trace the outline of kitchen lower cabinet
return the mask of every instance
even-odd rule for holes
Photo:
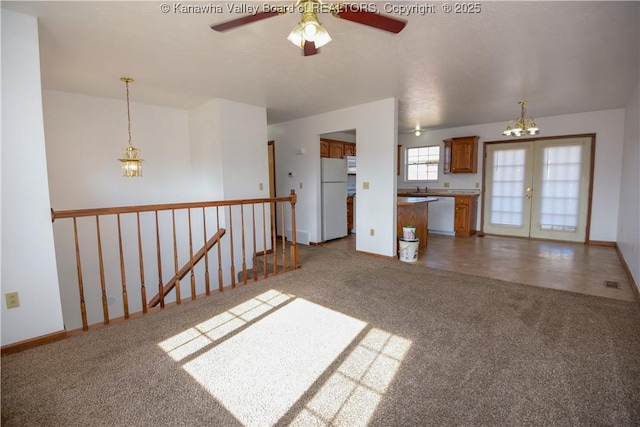
[[[457,237],[468,237],[477,234],[477,218],[478,200],[479,194],[459,193],[438,193],[436,190],[425,194],[427,197],[438,198],[440,202],[433,205],[429,212],[429,231],[439,234],[455,235]],[[416,193],[400,192],[397,196],[410,197],[416,197]]]
[[[476,234],[477,202],[477,196],[463,196],[459,195],[455,197],[454,220],[454,231],[456,236],[468,237],[472,235]]]
[[[354,197],[352,196],[348,196],[347,199],[347,226],[348,232],[350,235],[352,231],[354,227],[353,228],[354,218]]]

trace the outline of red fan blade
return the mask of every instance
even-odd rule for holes
[[[221,32],[229,30],[239,26],[265,19],[270,17],[279,15],[280,13],[276,11],[264,11],[258,13],[254,15],[249,15],[245,16],[222,23],[213,25],[210,26],[213,30]]]
[[[310,56],[319,53],[317,48],[315,46],[315,42],[311,41],[305,41],[303,49],[303,55],[306,56]]]
[[[354,22],[370,26],[397,34],[405,27],[406,21],[401,20],[389,17],[372,12],[358,9],[356,5],[350,4],[347,6],[341,5],[339,9],[334,14],[334,16]]]

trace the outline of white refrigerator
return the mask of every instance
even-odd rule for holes
[[[347,208],[346,204],[347,198],[347,164],[346,159],[321,158],[321,189],[322,211],[322,241],[326,241],[347,236]]]

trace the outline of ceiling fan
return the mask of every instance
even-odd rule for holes
[[[228,21],[219,24],[211,25],[212,30],[223,32],[240,26],[290,12],[301,12],[302,18],[288,36],[288,40],[303,50],[303,56],[310,56],[319,53],[318,49],[331,41],[331,37],[317,18],[317,14],[323,12],[329,12],[335,17],[373,27],[396,34],[400,32],[406,25],[405,21],[379,14],[371,2],[361,7],[355,4],[333,4],[329,5],[319,0],[298,0],[292,5],[276,5],[270,6],[265,2],[263,11]]]

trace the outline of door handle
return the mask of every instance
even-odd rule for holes
[[[526,196],[525,196],[527,200],[530,200],[531,198],[532,187],[531,189],[529,186],[526,190],[527,193]]]

